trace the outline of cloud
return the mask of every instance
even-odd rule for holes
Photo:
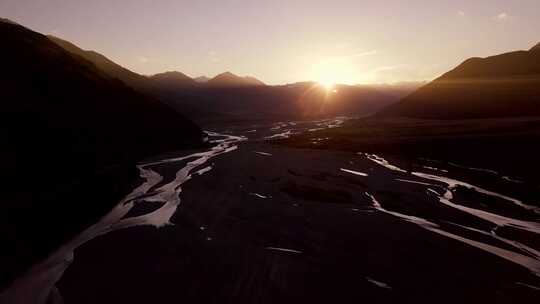
[[[143,56],[140,56],[137,58],[138,62],[139,62],[143,64],[146,64],[149,60],[148,58]]]
[[[460,10],[460,11],[457,12],[457,15],[460,17],[464,17],[466,15],[465,12]]]
[[[373,50],[369,51],[361,52],[351,55],[350,57],[361,57],[373,55],[377,54],[377,50]]]
[[[499,21],[503,21],[507,20],[509,16],[508,15],[506,12],[502,12],[500,13],[494,17],[495,19]]]

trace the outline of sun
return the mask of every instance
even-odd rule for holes
[[[334,81],[328,80],[319,80],[318,83],[320,86],[324,87],[325,90],[331,92],[329,91],[333,91],[335,86],[336,85]]]
[[[355,69],[353,65],[345,61],[338,61],[329,59],[320,61],[312,65],[310,72],[312,76],[311,78],[317,82],[317,85],[324,89],[329,94],[337,92],[336,88],[341,84],[353,83],[358,74],[358,70]]]

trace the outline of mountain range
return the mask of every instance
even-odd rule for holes
[[[384,116],[403,116],[419,118],[456,119],[540,115],[539,101],[540,97],[540,43],[526,51],[517,51],[484,58],[471,58],[428,84],[418,83],[403,84],[391,86],[383,85],[343,86],[333,98],[334,104],[330,105],[322,95],[326,95],[319,86],[320,94],[313,94],[317,89],[317,85],[304,83],[281,86],[267,86],[262,82],[252,77],[241,77],[228,72],[222,73],[211,79],[203,76],[193,79],[179,72],[168,72],[147,77],[132,72],[109,60],[104,56],[87,50],[86,58],[114,77],[118,78],[137,89],[148,93],[158,98],[177,110],[186,113],[194,119],[202,123],[215,120],[221,120],[227,117],[234,119],[240,116],[277,116],[301,118],[351,114],[356,115],[366,115],[376,112]],[[82,50],[67,42],[59,43],[68,50],[80,54]],[[55,42],[60,39],[51,37]],[[299,105],[299,96],[303,96]]]
[[[470,58],[455,68],[416,91],[399,102],[381,111],[379,115],[396,116],[403,116],[421,118],[452,119],[533,116],[540,115],[540,43],[527,51],[517,51],[484,58]]]
[[[149,76],[145,76],[131,71],[112,61],[105,56],[92,50],[84,50],[70,42],[54,36],[50,35],[47,37],[66,50],[72,53],[80,56],[94,63],[98,68],[111,76],[116,78],[135,88],[141,89],[145,91],[152,90],[163,90],[193,88],[221,88],[240,87],[261,86],[266,85],[258,79],[249,76],[241,77],[229,72],[222,73],[210,79],[203,76],[196,79],[194,79],[178,71],[170,71]]]
[[[158,99],[181,113],[185,114],[199,123],[206,124],[227,121],[271,119],[305,119],[327,117],[338,115],[366,115],[374,113],[415,90],[421,83],[411,83],[394,85],[374,86],[369,85],[357,86],[338,85],[335,91],[330,94],[323,87],[311,82],[304,82],[286,85],[270,86],[253,77],[236,75],[230,72],[224,72],[210,79],[203,76],[194,79],[178,71],[171,71],[150,76],[146,76],[135,73],[115,63],[98,53],[84,50],[69,42],[53,36],[48,37],[69,52],[79,55],[92,62],[101,70],[112,77],[117,78],[140,92]]]

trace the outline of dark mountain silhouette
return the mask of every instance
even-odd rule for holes
[[[201,85],[195,82],[181,72],[168,72],[157,74],[152,77],[148,77],[131,71],[112,61],[103,55],[93,51],[87,51],[82,49],[70,42],[53,36],[48,36],[51,40],[70,53],[80,56],[91,62],[103,73],[110,77],[119,79],[127,85],[140,92],[150,97],[157,99],[166,104],[169,103],[170,98],[169,96],[173,95],[183,100],[194,98],[190,90]],[[189,105],[178,102],[173,104],[173,109],[182,114],[201,116],[214,115],[203,108],[194,108]]]
[[[150,77],[150,80],[154,82],[154,84],[160,87],[172,89],[173,88],[192,88],[198,86],[198,84],[195,80],[184,74],[180,72],[176,71],[167,72],[156,74]]]
[[[123,196],[132,189],[138,176],[135,164],[144,158],[167,151],[202,145],[202,133],[199,127],[166,106],[135,91],[96,67],[93,63],[80,56],[67,52],[45,36],[13,23],[0,22],[1,56],[4,60],[1,76],[0,134],[2,141],[0,152],[1,181],[4,190],[0,213],[1,241],[9,245],[1,262],[0,288],[10,278],[108,211]]]
[[[230,88],[241,87],[260,86],[264,86],[265,84],[259,80],[253,77],[248,76],[242,77],[236,75],[230,72],[226,72],[221,74],[220,74],[211,79],[206,82],[206,87],[219,88]]]
[[[537,44],[533,47],[529,50],[531,51],[540,51],[540,43]]]
[[[200,76],[193,79],[195,80],[195,81],[199,83],[204,83],[209,81],[211,79],[205,76]]]
[[[417,84],[387,85],[339,86],[336,91],[329,94],[320,86],[311,82],[304,82],[280,86],[268,86],[253,77],[242,77],[226,72],[209,79],[203,76],[193,80],[179,72],[167,72],[148,77],[134,73],[109,60],[105,56],[89,51],[84,51],[70,43],[54,37],[49,37],[61,46],[72,53],[82,56],[92,62],[106,74],[111,77],[120,79],[135,89],[159,100],[198,122],[203,124],[235,120],[307,119],[340,115],[364,115],[371,114],[396,101],[413,90]]]
[[[448,72],[415,92],[398,103],[387,108],[380,113],[382,115],[451,119],[526,116],[533,116],[540,115],[540,54],[535,47],[529,51],[518,51],[485,58],[472,58],[467,60],[453,70]]]
[[[49,35],[48,38],[70,53],[78,55],[91,62],[99,69],[110,76],[118,79],[135,88],[146,88],[151,86],[151,83],[149,82],[147,77],[133,72],[123,67],[112,61],[103,55],[97,52],[89,50],[84,50],[70,42],[54,36]]]
[[[160,95],[168,94],[172,91],[195,87],[199,84],[183,73],[175,71],[160,73],[149,77],[131,71],[112,61],[105,56],[94,51],[84,50],[70,42],[54,36],[49,35],[48,38],[69,52],[82,57],[91,62],[100,70],[111,77],[119,79],[127,85],[137,90],[150,96],[159,98]]]

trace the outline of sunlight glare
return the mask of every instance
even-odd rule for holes
[[[323,87],[326,91],[331,92],[335,91],[334,87],[336,83],[330,80],[321,80],[317,82],[319,83],[318,84]]]
[[[341,84],[351,84],[355,83],[355,79],[358,75],[358,71],[351,65],[347,62],[324,61],[313,65],[311,73],[314,80],[329,93],[336,93],[335,89],[336,85]]]

